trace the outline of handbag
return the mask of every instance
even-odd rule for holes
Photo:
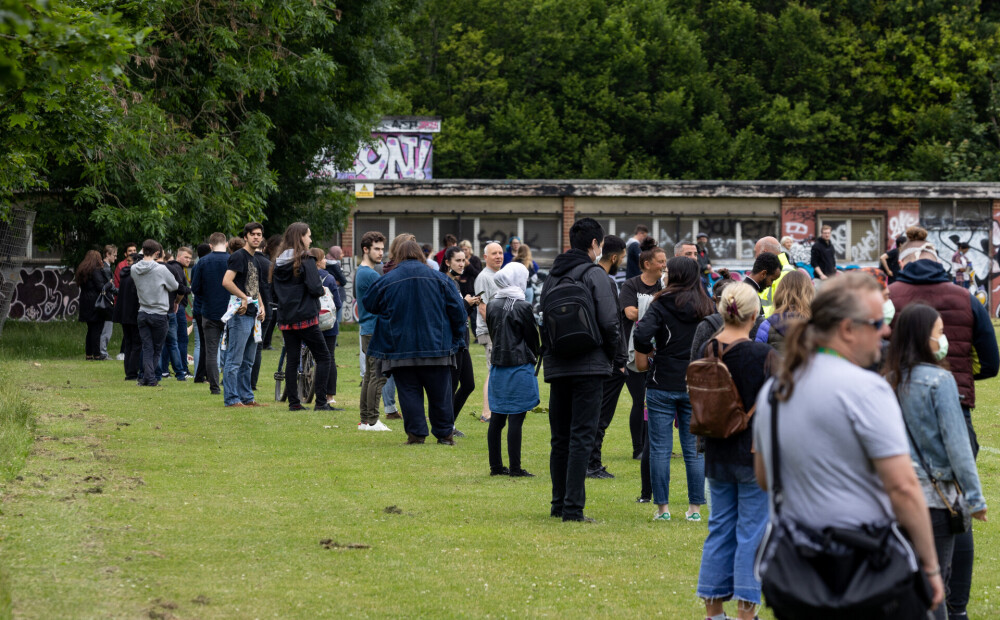
[[[933,487],[949,511],[949,531],[953,534],[960,534],[968,532],[971,528],[971,512],[962,490],[956,479],[952,481],[958,492],[955,502],[949,502],[940,488],[939,483],[925,460],[921,450],[910,431],[909,426],[906,425],[907,434],[917,454],[918,459],[922,468],[928,477]]]
[[[104,284],[95,302],[95,309],[106,312],[113,310],[115,300],[114,297],[115,292],[113,282],[109,281]]]
[[[858,528],[826,528],[819,530],[799,523],[781,514],[783,498],[778,437],[778,404],[773,387],[769,396],[772,411],[770,435],[771,439],[772,498],[774,513],[757,553],[754,570],[756,578],[761,581],[766,604],[774,610],[776,618],[851,618],[857,620],[864,618],[915,618],[924,616],[931,605],[931,590],[911,545],[894,522],[887,525],[868,524]]]

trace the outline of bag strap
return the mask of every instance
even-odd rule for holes
[[[775,515],[779,514],[781,505],[783,501],[783,490],[780,473],[780,452],[778,438],[778,411],[779,409],[775,385],[772,385],[769,395],[769,401],[771,408],[771,426],[770,430],[772,459],[771,460],[772,478],[771,486]]]
[[[940,489],[937,478],[933,474],[930,468],[925,460],[922,452],[918,444],[914,438],[904,416],[903,417],[904,427],[907,433],[909,439],[917,455],[921,467],[928,477],[933,487],[951,514],[955,516],[956,512],[952,507],[951,504]],[[955,480],[956,488],[962,491]]]

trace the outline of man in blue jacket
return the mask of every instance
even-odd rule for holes
[[[221,394],[219,379],[218,351],[224,326],[222,318],[226,311],[230,295],[221,284],[227,268],[228,257],[226,236],[220,232],[216,232],[209,236],[209,243],[212,251],[198,261],[193,271],[191,290],[199,300],[205,336],[205,348],[200,355],[206,360],[207,376],[211,394]]]

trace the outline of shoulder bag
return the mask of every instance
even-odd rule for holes
[[[971,513],[963,492],[957,481],[952,481],[958,491],[958,495],[954,502],[950,502],[941,490],[938,481],[925,460],[921,450],[910,431],[909,426],[906,425],[907,434],[920,462],[921,467],[927,475],[930,482],[949,512],[949,529],[952,534],[961,534],[967,532],[971,529]]]
[[[931,590],[912,547],[894,522],[887,525],[868,524],[857,528],[825,528],[820,530],[797,523],[781,513],[783,493],[778,435],[778,404],[773,386],[769,398],[771,409],[771,455],[773,516],[758,550],[754,569],[756,577],[761,581],[766,604],[773,609],[777,618],[841,619],[846,618],[912,619],[925,616],[931,602]]]

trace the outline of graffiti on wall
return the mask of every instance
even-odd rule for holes
[[[21,282],[15,287],[8,318],[43,322],[74,319],[78,311],[80,289],[73,279],[72,271],[64,269],[51,269],[28,268],[20,270]]]
[[[354,284],[354,279],[356,268],[354,257],[344,256],[340,261],[341,269],[347,283],[341,289],[342,304],[340,321],[343,323],[351,323],[356,322],[355,309]]]
[[[799,243],[812,237],[815,233],[815,209],[809,208],[799,208],[797,209],[788,209],[783,212],[782,236],[789,236]]]
[[[889,217],[888,224],[888,232],[887,247],[893,247],[896,238],[905,234],[906,229],[919,224],[919,212],[915,210],[890,210],[888,213]]]
[[[323,152],[317,157],[319,171],[310,175],[310,179],[368,180],[387,179],[409,179],[424,180],[433,178],[432,171],[433,151],[432,134],[394,133],[373,133],[371,142],[362,144],[355,156],[352,169],[346,171],[338,170],[331,159]]]

